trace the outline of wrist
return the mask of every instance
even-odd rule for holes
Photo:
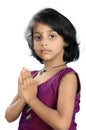
[[[20,102],[25,105],[26,103],[24,99],[20,98],[19,97]]]
[[[37,99],[37,97],[33,97],[29,99],[28,102],[29,105]]]

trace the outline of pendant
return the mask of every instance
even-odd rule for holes
[[[40,72],[39,75],[41,75],[47,71],[44,67]]]

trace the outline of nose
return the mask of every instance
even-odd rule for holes
[[[46,46],[47,46],[48,42],[46,38],[43,38],[41,41],[41,45]]]

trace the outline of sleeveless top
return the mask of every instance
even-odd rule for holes
[[[45,104],[53,109],[56,109],[58,97],[58,90],[60,82],[62,78],[62,77],[71,72],[74,72],[75,73],[77,77],[78,87],[78,91],[76,95],[75,100],[74,110],[71,123],[69,130],[76,130],[77,124],[75,122],[75,115],[80,109],[80,104],[79,106],[80,100],[80,81],[77,73],[71,68],[66,68],[61,70],[49,79],[43,83],[39,85],[38,90],[38,96],[37,94],[38,99],[42,101]],[[29,105],[26,105],[23,110],[21,116],[19,124],[19,126],[18,130],[53,130],[52,128],[39,118]],[[31,73],[33,77],[39,72],[37,71],[32,71]]]

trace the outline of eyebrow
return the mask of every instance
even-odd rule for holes
[[[45,32],[40,32],[37,31],[33,32],[33,34],[43,33]],[[46,32],[50,33],[51,32],[56,32],[53,30],[49,30]]]

